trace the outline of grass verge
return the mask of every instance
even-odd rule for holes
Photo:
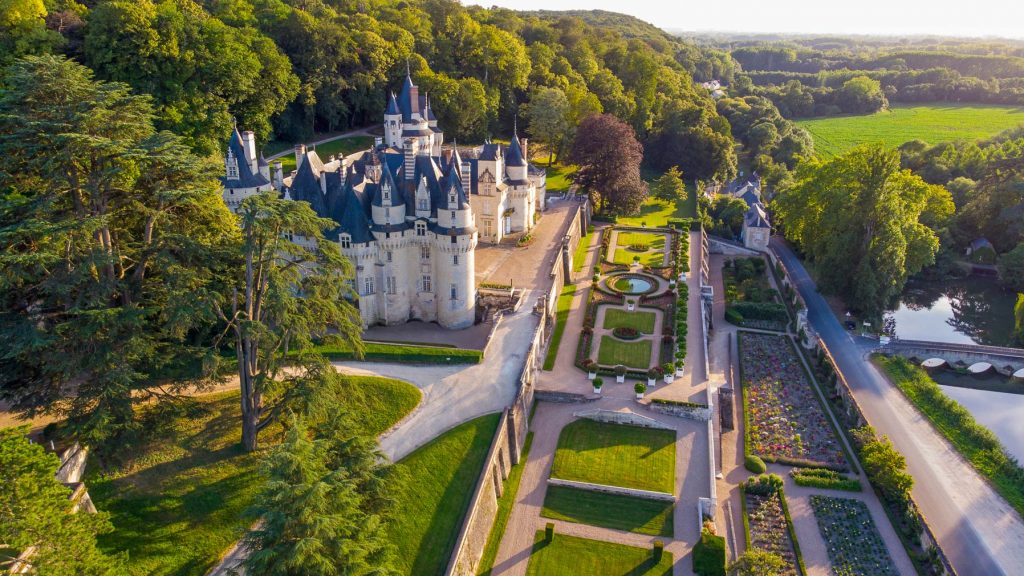
[[[529,432],[525,440],[520,461],[517,465],[513,466],[504,484],[504,492],[498,500],[498,509],[484,549],[478,570],[479,576],[491,576],[494,562],[508,522],[533,440],[533,433]]]
[[[669,430],[651,429],[625,425],[603,423],[581,418],[564,427],[559,437],[550,477],[615,486],[672,493],[674,485],[675,455],[675,431]]]
[[[598,354],[598,363],[607,366],[613,366],[621,364],[631,368],[646,370],[650,367],[650,363],[652,344],[651,340],[640,340],[629,342],[624,342],[607,335],[603,335],[600,340]]]
[[[366,342],[363,361],[372,362],[384,362],[426,364],[476,364],[482,360],[483,354],[480,350],[465,349],[439,346],[432,346],[371,342]],[[356,360],[351,349],[344,345],[321,345],[314,347],[313,351],[321,354],[333,360]]]
[[[1024,516],[1024,470],[1006,451],[994,433],[976,421],[967,409],[944,394],[941,389],[924,370],[899,357],[873,356],[873,360],[887,377],[932,424],[1020,515]]]
[[[576,285],[564,285],[556,303],[556,323],[543,365],[543,369],[549,371],[553,369],[557,356],[559,345],[565,330],[567,318],[571,309],[572,302],[576,289]]]
[[[673,531],[673,510],[674,506],[672,502],[652,500],[630,496],[597,492],[561,486],[548,486],[541,514],[542,517],[648,535],[672,537]]]
[[[573,269],[575,273],[581,272],[588,263],[587,260],[587,254],[591,239],[591,234],[589,233],[581,237],[574,252],[573,259]]]
[[[395,465],[406,478],[405,486],[395,495],[398,503],[388,532],[397,549],[398,569],[401,573],[428,576],[443,574],[446,568],[501,415],[491,414],[467,422],[449,431],[408,455]]]
[[[546,541],[544,531],[537,531],[527,571],[527,576],[671,576],[673,561],[672,554],[665,551],[659,561],[655,561],[651,550],[627,545],[592,540],[555,533],[551,542]]]

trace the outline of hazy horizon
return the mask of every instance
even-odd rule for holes
[[[1005,0],[978,0],[968,3],[957,0],[858,0],[855,10],[832,8],[817,0],[786,0],[770,3],[753,0],[734,0],[728,3],[715,3],[644,1],[629,3],[602,0],[463,0],[463,4],[473,4],[487,7],[496,6],[518,10],[603,10],[631,15],[672,33],[709,34],[769,34],[903,36],[931,36],[1024,39],[1024,2],[1009,5]]]

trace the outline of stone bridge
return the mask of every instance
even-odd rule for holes
[[[993,370],[1005,375],[1012,375],[1019,378],[1024,378],[1024,349],[1018,348],[912,340],[894,339],[888,343],[878,347],[876,351],[883,354],[900,356],[922,360],[925,368],[936,368],[944,364],[956,367],[964,367],[975,373],[981,373]]]

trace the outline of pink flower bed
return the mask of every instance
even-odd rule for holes
[[[759,333],[743,333],[741,337],[740,360],[746,401],[749,451],[769,461],[794,464],[810,464],[843,469],[847,468],[847,462],[794,350],[786,337]]]

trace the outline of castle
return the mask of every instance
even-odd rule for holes
[[[479,242],[497,243],[510,234],[529,233],[545,206],[545,171],[528,164],[527,141],[514,133],[508,146],[490,143],[460,152],[456,146],[446,147],[427,95],[420,95],[408,72],[399,95],[390,93],[384,115],[384,134],[370,149],[345,156],[331,156],[325,161],[313,150],[301,145],[295,147],[296,171],[284,176],[280,161],[272,166],[257,153],[253,133],[233,131],[225,154],[224,201],[234,211],[246,197],[275,189],[287,199],[308,202],[316,213],[338,224],[324,236],[339,243],[341,252],[355,265],[354,284],[363,325],[396,324],[411,320],[434,321],[447,328],[466,328],[476,321],[475,250]]]

